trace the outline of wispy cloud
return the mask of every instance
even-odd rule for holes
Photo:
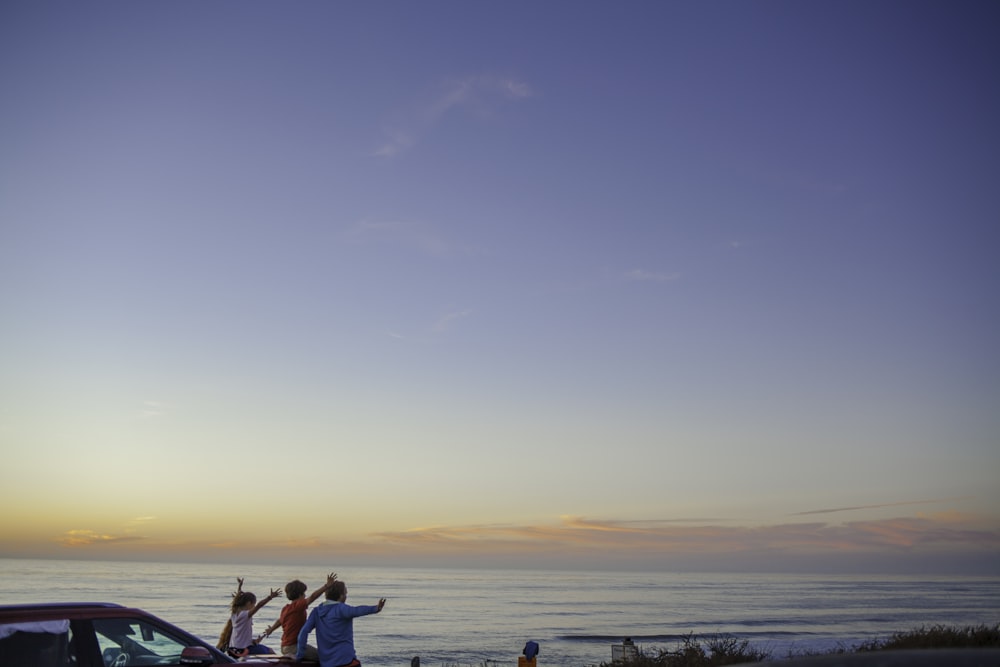
[[[624,278],[629,281],[646,282],[669,282],[677,280],[681,275],[677,273],[665,273],[652,271],[641,269],[634,269],[624,273]]]
[[[437,257],[445,257],[471,255],[475,253],[475,249],[470,246],[450,240],[433,229],[428,225],[416,222],[396,221],[389,220],[383,221],[362,220],[353,225],[347,232],[347,238],[356,243],[383,243],[399,245],[412,248],[424,254]]]
[[[81,547],[91,547],[103,545],[113,545],[146,541],[146,537],[136,534],[139,529],[155,521],[156,517],[147,515],[134,517],[126,522],[119,531],[114,533],[96,531],[91,529],[72,529],[67,531],[55,541],[63,546],[72,548]]]
[[[387,330],[385,335],[397,340],[405,340],[420,343],[426,343],[450,331],[455,323],[472,315],[473,311],[469,309],[445,312],[432,321],[428,327],[426,323],[409,331],[405,335],[397,330]]]
[[[168,407],[168,404],[159,401],[151,400],[145,400],[138,414],[139,419],[147,419],[156,418],[164,415]]]
[[[64,546],[69,547],[85,547],[95,545],[105,545],[140,541],[144,539],[143,537],[134,535],[118,535],[106,534],[87,529],[73,529],[68,531],[62,536],[57,541]]]
[[[230,550],[241,549],[245,548],[245,543],[237,540],[228,540],[226,541],[211,542],[208,546],[214,549]]]
[[[471,315],[472,311],[470,310],[463,310],[461,311],[450,312],[441,316],[435,323],[433,327],[433,331],[440,333],[448,330],[453,322],[463,319]]]
[[[476,75],[446,82],[431,93],[422,101],[414,104],[396,120],[383,127],[383,140],[373,152],[374,156],[388,158],[398,155],[414,145],[452,111],[465,110],[482,117],[493,115],[503,103],[525,99],[532,96],[533,92],[527,83],[513,78],[488,75]]]
[[[373,152],[373,156],[388,158],[392,157],[408,149],[415,142],[415,137],[412,132],[398,128],[383,128],[383,134],[385,135],[384,140]]]
[[[824,514],[864,510],[913,505],[938,503],[958,500],[955,498],[941,499],[918,500],[866,505],[819,509],[797,512],[790,514],[790,516],[800,516]]]
[[[843,182],[832,181],[807,171],[768,168],[758,169],[759,178],[773,185],[788,189],[830,195],[839,195],[849,190]]]

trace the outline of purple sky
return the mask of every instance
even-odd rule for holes
[[[266,558],[282,558],[282,545],[313,545],[318,557],[392,559],[424,547],[428,563],[473,562],[502,552],[507,562],[660,567],[803,565],[891,569],[903,561],[941,572],[1000,560],[1000,260],[1000,45],[996,2],[271,2],[5,2],[0,9],[0,418],[0,503],[19,510],[0,518],[0,555],[199,556],[221,558],[256,549],[245,536],[267,525]],[[178,493],[180,479],[212,479],[197,497]]]

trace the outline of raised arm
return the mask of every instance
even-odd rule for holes
[[[330,588],[337,579],[337,573],[330,573],[325,584],[317,589],[307,597],[307,606],[314,602]]]
[[[281,627],[280,616],[279,619],[265,629],[260,638],[265,638],[269,636],[278,628]]]
[[[223,651],[228,647],[231,636],[232,628],[232,624],[231,619],[227,619],[226,623],[221,633],[216,647]],[[244,580],[242,577],[237,577],[238,586],[236,591],[231,595],[234,598],[241,593]]]
[[[275,598],[280,597],[282,593],[280,589],[271,589],[269,595],[258,602],[256,606],[250,611],[248,612],[248,616],[251,617],[264,606],[269,602]]]

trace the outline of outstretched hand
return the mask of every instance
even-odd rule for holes
[[[282,593],[281,589],[275,589],[273,587],[270,591],[269,597],[273,599],[274,598],[281,597]]]
[[[378,612],[380,612],[384,607],[386,603],[386,599],[384,598],[380,598],[378,602],[377,607]]]
[[[329,584],[337,580],[337,573],[333,572],[327,576],[327,584]]]

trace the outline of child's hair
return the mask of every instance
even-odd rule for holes
[[[288,583],[287,583],[284,589],[286,596],[289,601],[295,600],[304,595],[307,589],[306,584],[299,580],[294,580]]]
[[[337,580],[327,590],[325,596],[327,600],[339,600],[346,590],[346,585],[343,581]]]
[[[231,613],[235,614],[242,610],[247,605],[253,605],[257,602],[256,597],[252,592],[242,591],[233,594],[233,599],[231,605]]]

